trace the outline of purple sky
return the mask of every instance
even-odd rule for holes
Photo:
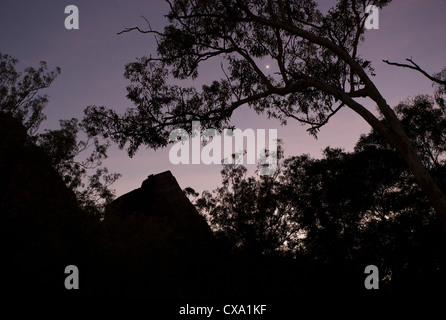
[[[69,1],[33,0],[2,0],[0,12],[0,50],[20,60],[19,71],[28,66],[36,66],[40,60],[46,60],[51,70],[58,65],[63,71],[47,92],[51,97],[45,112],[49,119],[42,124],[42,128],[58,128],[58,119],[82,118],[84,108],[89,105],[103,105],[121,112],[133,105],[125,98],[127,81],[123,76],[125,64],[141,56],[155,53],[155,40],[150,36],[135,32],[119,35],[115,34],[127,27],[139,26],[144,29],[146,22],[139,16],[144,15],[155,29],[161,29],[166,22],[163,15],[168,12],[166,4],[160,0],[100,0]],[[432,85],[427,79],[413,71],[389,66],[380,61],[384,59],[402,62],[406,58],[411,58],[431,74],[437,72],[446,66],[446,0],[396,0],[380,12],[380,29],[367,31],[365,43],[360,47],[361,54],[372,61],[376,74],[375,83],[391,106],[405,99],[420,94],[433,94]],[[278,138],[283,139],[286,156],[308,153],[318,158],[325,146],[340,147],[350,151],[361,134],[371,130],[364,120],[348,109],[339,112],[321,131],[317,140],[310,136],[299,123],[289,121],[288,126],[282,128],[276,120],[269,120],[244,107],[233,113],[232,124],[239,129],[251,128],[278,129]],[[215,189],[220,183],[220,165],[185,165],[175,166],[170,163],[168,155],[170,147],[155,151],[142,148],[132,159],[123,151],[114,146],[109,151],[110,158],[104,164],[113,172],[119,172],[124,176],[114,185],[118,196],[139,187],[147,175],[171,170],[182,188],[189,186],[199,191]],[[80,17],[80,30],[66,30],[64,26],[64,8],[70,4],[78,6]],[[219,65],[211,61],[205,65],[197,84],[204,83],[219,71]],[[326,0],[321,8],[325,8],[335,2]],[[373,110],[375,106],[365,101],[366,106]]]

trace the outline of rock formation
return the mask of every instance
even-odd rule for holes
[[[106,231],[104,242],[110,245],[109,251],[110,255],[102,261],[110,261],[116,281],[115,287],[119,287],[120,294],[125,293],[130,297],[147,296],[160,299],[182,299],[215,297],[219,281],[218,277],[221,266],[219,262],[219,250],[215,239],[204,218],[199,214],[181,189],[176,180],[169,170],[162,173],[150,176],[143,182],[141,187],[118,198],[106,207],[104,222],[104,227]],[[135,271],[139,272],[137,277]]]
[[[0,273],[2,277],[2,284],[0,288],[3,297],[17,295],[22,298],[32,296],[58,295],[63,294],[64,267],[74,260],[78,260],[80,248],[79,243],[83,240],[80,232],[82,225],[82,217],[78,209],[74,193],[66,187],[43,150],[31,143],[24,127],[20,121],[7,114],[0,113],[0,249],[2,256],[0,267]]]
[[[107,206],[103,220],[83,211],[78,207],[74,193],[67,188],[42,149],[32,143],[20,121],[0,112],[0,248],[2,255],[0,270],[3,279],[0,288],[3,297],[18,298],[65,298],[76,297],[99,298],[108,297],[177,300],[216,298],[226,281],[221,275],[222,261],[218,245],[204,218],[200,216],[181,189],[176,180],[169,171],[151,176],[143,182],[141,187],[120,197]],[[64,281],[67,276],[64,272],[67,265],[76,265],[79,270],[79,290],[65,290]]]
[[[127,216],[132,214],[137,215],[141,214],[146,216],[156,224],[161,223],[168,223],[170,228],[174,231],[180,233],[187,233],[187,238],[191,239],[193,238],[202,240],[206,242],[212,241],[213,237],[212,233],[204,218],[200,216],[181,189],[178,183],[170,171],[166,171],[155,175],[150,175],[142,184],[141,188],[132,191],[118,198],[106,207],[106,216],[113,215]]]

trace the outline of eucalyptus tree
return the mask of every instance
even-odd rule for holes
[[[131,83],[128,87],[128,98],[136,105],[121,115],[102,106],[91,106],[86,109],[85,123],[90,133],[111,137],[122,149],[127,145],[129,154],[133,155],[142,144],[155,149],[168,145],[171,131],[178,128],[191,129],[191,120],[199,120],[207,128],[221,129],[230,124],[231,116],[236,109],[249,108],[280,120],[285,125],[290,118],[308,125],[309,132],[314,135],[334,116],[343,108],[349,108],[360,116],[401,154],[417,182],[435,209],[446,233],[446,197],[430,174],[413,146],[398,117],[372,80],[374,73],[371,63],[360,56],[359,47],[364,40],[371,5],[380,10],[392,1],[388,0],[339,0],[325,15],[319,10],[317,2],[312,0],[224,0],[220,1],[200,0],[167,0],[170,9],[167,15],[168,23],[163,31],[153,30],[149,23],[147,29],[136,27],[122,30],[126,32],[134,30],[153,35],[157,44],[157,52],[127,65],[125,75]],[[199,76],[201,64],[212,59],[221,66],[222,72],[200,88],[178,84],[181,80],[194,79]],[[263,59],[269,59],[277,73],[269,75],[261,65]],[[373,114],[363,103],[367,100],[375,105],[380,115]]]

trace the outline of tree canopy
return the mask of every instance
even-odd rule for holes
[[[359,45],[365,40],[366,24],[368,14],[366,9],[370,4],[382,9],[391,1],[385,0],[339,0],[325,15],[320,11],[316,1],[298,0],[256,1],[227,0],[223,1],[167,0],[171,10],[167,13],[168,25],[161,31],[149,29],[129,28],[122,32],[134,30],[154,35],[157,45],[157,52],[127,65],[125,76],[131,83],[128,87],[128,98],[136,105],[121,115],[103,106],[91,106],[86,109],[84,122],[90,134],[101,134],[114,140],[122,148],[127,147],[129,155],[133,155],[142,144],[155,149],[168,145],[170,132],[176,128],[191,129],[192,120],[200,120],[206,128],[220,129],[229,124],[233,110],[247,106],[258,112],[281,120],[284,125],[290,118],[308,125],[310,133],[314,134],[342,108],[348,107],[364,119],[402,155],[410,170],[435,209],[446,233],[446,197],[421,161],[396,114],[386,101],[372,80],[374,73],[371,63],[360,56],[358,52]],[[221,64],[222,73],[200,88],[183,86],[171,81],[198,78],[201,63],[211,59]],[[264,59],[271,59],[278,72],[272,75],[265,73],[258,63]],[[379,115],[375,115],[367,109],[359,98],[364,98],[376,105]]]
[[[247,105],[257,111],[279,119],[284,123],[291,118],[310,125],[310,132],[315,134],[350,98],[366,96],[364,84],[373,72],[370,62],[360,57],[357,52],[357,47],[364,39],[365,7],[371,3],[383,8],[389,1],[341,1],[324,16],[318,9],[316,1],[268,1],[268,5],[258,1],[223,1],[216,4],[211,1],[167,1],[172,9],[167,16],[169,23],[162,32],[152,30],[140,31],[154,34],[158,45],[156,57],[144,57],[126,66],[125,76],[132,83],[128,87],[128,98],[136,105],[121,116],[103,107],[92,106],[86,109],[86,120],[92,132],[96,130],[111,137],[123,147],[129,142],[128,150],[131,155],[143,144],[156,148],[167,145],[170,131],[179,127],[190,127],[191,120],[201,120],[207,127],[220,128],[227,124],[233,111],[238,108]],[[222,77],[200,88],[168,84],[170,78],[183,79],[199,77],[199,63],[217,57],[216,63],[222,63]],[[258,63],[264,58],[271,58],[278,67],[279,73],[272,75],[265,74]]]
[[[60,67],[52,71],[48,71],[46,62],[42,61],[37,69],[32,67],[27,67],[22,73],[15,70],[15,66],[19,61],[7,54],[0,53],[0,111],[12,114],[17,118],[21,120],[25,127],[31,135],[35,133],[46,117],[42,112],[48,102],[48,96],[38,94],[43,89],[48,88],[60,72]]]
[[[422,284],[442,275],[445,271],[446,263],[444,236],[426,197],[419,188],[401,156],[374,130],[359,139],[353,152],[327,147],[321,159],[314,159],[308,155],[292,156],[285,159],[281,158],[280,170],[275,177],[248,177],[242,165],[226,165],[222,171],[222,186],[211,192],[206,191],[194,201],[196,206],[207,219],[218,236],[232,251],[246,254],[290,256],[311,259],[328,265],[332,268],[351,268],[357,270],[373,261],[380,266],[383,290],[392,290],[413,284]],[[415,146],[433,175],[444,185],[445,179],[444,120],[446,116],[429,96],[418,96],[397,106],[396,111]],[[427,121],[420,122],[419,117],[424,117]],[[428,136],[430,144],[423,143]]]
[[[103,209],[103,205],[113,199],[115,193],[110,187],[121,175],[114,173],[109,173],[107,168],[102,165],[102,161],[107,157],[107,150],[110,142],[104,142],[98,137],[90,136],[83,140],[79,137],[86,131],[78,119],[60,120],[60,129],[50,130],[41,130],[41,124],[47,118],[43,112],[48,102],[48,95],[40,92],[50,86],[60,72],[60,67],[48,72],[47,62],[41,61],[38,68],[28,67],[23,72],[18,72],[14,67],[19,61],[7,54],[0,53],[0,112],[11,115],[22,123],[27,130],[29,142],[40,146],[50,158],[53,166],[62,178],[66,185],[75,192],[79,203],[86,209],[94,211]]]

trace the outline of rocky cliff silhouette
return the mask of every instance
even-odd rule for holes
[[[170,171],[166,171],[155,175],[151,175],[142,183],[141,188],[136,189],[118,198],[106,207],[106,220],[109,216],[116,215],[123,217],[131,215],[144,215],[158,228],[168,227],[169,230],[178,236],[187,236],[183,240],[188,241],[199,240],[200,243],[211,243],[214,237],[204,218],[200,216],[180,187],[178,183]]]
[[[107,298],[179,301],[186,303],[193,301],[233,301],[238,298],[248,298],[260,301],[277,297],[296,297],[296,287],[305,294],[312,290],[319,292],[318,288],[334,288],[338,291],[339,285],[328,285],[330,279],[339,279],[343,285],[350,276],[337,270],[327,274],[326,270],[300,259],[287,259],[280,257],[248,256],[244,254],[230,254],[221,248],[203,217],[196,210],[181,189],[172,173],[168,171],[149,176],[140,187],[118,198],[107,206],[102,219],[80,209],[77,204],[74,193],[68,189],[52,166],[50,160],[43,150],[32,143],[20,121],[0,112],[0,248],[1,256],[0,271],[2,278],[0,296],[21,301],[33,299],[52,301],[59,298]],[[64,271],[67,265],[76,265],[79,270],[79,290],[67,290],[63,283],[67,276]],[[362,279],[360,274],[354,279]]]
[[[110,256],[104,260],[111,259],[115,267],[119,269],[116,273],[125,275],[129,271],[125,268],[139,269],[138,264],[144,265],[139,278],[123,276],[126,280],[119,284],[122,292],[128,292],[131,297],[141,291],[156,298],[171,299],[202,298],[214,296],[219,284],[218,274],[221,266],[219,262],[219,250],[215,239],[204,218],[199,214],[181,189],[170,170],[162,173],[151,175],[142,183],[141,187],[120,197],[107,206],[104,221],[105,230],[108,230],[106,242],[110,244],[114,251],[114,257]],[[116,257],[120,257],[131,254],[131,261],[116,261]]]
[[[25,128],[20,121],[7,114],[0,113],[0,251],[2,256],[0,266],[0,274],[2,274],[2,284],[0,288],[3,297],[17,295],[23,298],[29,296],[58,294],[63,293],[56,289],[63,286],[65,266],[76,260],[80,260],[81,243],[83,239],[81,231],[84,225],[84,218],[78,209],[74,193],[67,188],[57,173],[52,167],[49,159],[40,147],[36,146],[30,141]]]
[[[221,265],[215,238],[205,220],[198,213],[182,191],[173,175],[169,171],[151,176],[143,182],[141,187],[120,197],[107,206],[103,219],[83,211],[78,207],[74,193],[67,188],[42,149],[33,144],[20,121],[0,112],[0,243],[2,284],[0,288],[3,297],[14,299],[32,298],[36,299],[76,297],[98,298],[109,297],[174,300],[209,298],[215,297],[224,281],[219,276]],[[79,290],[67,290],[63,284],[67,275],[63,272],[68,265],[76,265],[79,269]]]

